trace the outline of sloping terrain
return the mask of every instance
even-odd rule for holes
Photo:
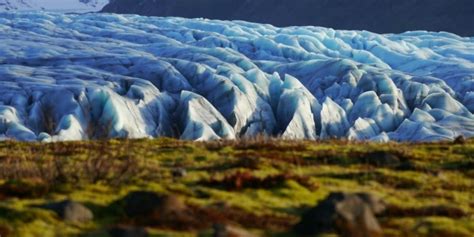
[[[260,136],[276,136],[288,139],[313,139],[346,138],[351,140],[398,141],[419,141],[452,140],[459,136],[472,137],[474,132],[474,38],[462,38],[453,34],[420,32],[384,35],[358,31],[336,31],[331,29],[314,27],[297,27],[281,28],[245,22],[214,21],[195,19],[146,17],[134,15],[93,14],[71,15],[48,13],[0,13],[0,132],[0,139],[14,139],[32,141],[74,140],[119,137],[171,137],[194,140],[229,139]]]
[[[297,233],[318,225],[317,221],[309,221],[309,226],[294,228],[306,212],[334,192],[367,193],[380,198],[386,210],[376,215],[384,236],[420,236],[424,237],[443,236],[470,237],[474,231],[474,156],[474,141],[451,143],[417,144],[384,144],[333,142],[302,142],[269,140],[213,142],[201,143],[164,139],[118,140],[87,142],[30,143],[0,142],[0,233],[2,237],[23,236],[122,236],[126,233],[134,236],[170,236],[213,236],[213,224],[218,223],[235,226],[259,236],[302,236]],[[84,207],[69,204],[70,210],[62,213],[57,211],[58,207],[72,202],[81,203]],[[319,217],[328,220],[332,218],[328,213]],[[153,208],[159,213],[149,213]],[[329,234],[335,230],[328,228]]]
[[[410,30],[446,31],[466,36],[474,36],[474,30],[472,26],[474,19],[474,1],[468,0],[291,0],[246,0],[242,1],[226,0],[115,0],[104,7],[103,12],[138,14],[152,16],[177,16],[191,18],[203,17],[212,19],[231,20],[243,20],[261,23],[268,23],[278,26],[311,25],[350,30],[366,30],[381,33],[399,33]]]

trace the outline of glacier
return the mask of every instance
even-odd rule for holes
[[[285,139],[341,139],[385,142],[390,141],[427,141],[454,140],[457,136],[474,137],[474,38],[458,36],[450,33],[418,31],[395,34],[377,34],[365,31],[346,31],[312,26],[279,28],[269,25],[246,22],[107,14],[66,14],[46,12],[0,12],[0,140],[47,141],[79,140],[109,138],[137,138],[170,137],[191,140],[239,139],[259,136],[278,137]]]

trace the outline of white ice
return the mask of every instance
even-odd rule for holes
[[[280,28],[262,24],[196,19],[145,17],[133,15],[95,14],[67,14],[40,12],[0,12],[0,140],[13,139],[35,141],[77,140],[116,137],[171,137],[195,140],[228,139],[259,136],[274,136],[286,139],[313,139],[345,138],[350,140],[397,141],[424,141],[451,140],[460,135],[470,137],[474,134],[474,38],[463,38],[450,33],[414,32],[381,35],[363,31],[340,31],[312,26]]]

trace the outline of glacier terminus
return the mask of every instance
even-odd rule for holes
[[[107,14],[68,14],[41,12],[0,12],[0,140],[51,141],[118,138],[171,137],[193,140],[234,139],[259,136],[281,137],[287,139],[326,139],[339,138],[351,140],[390,141],[428,141],[451,140],[459,136],[474,137],[474,38],[462,37],[446,32],[415,31],[398,34],[377,34],[365,31],[346,31],[312,26],[279,28],[269,25],[246,22]]]

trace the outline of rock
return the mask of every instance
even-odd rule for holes
[[[173,177],[178,178],[184,177],[188,174],[187,173],[186,169],[182,168],[176,168],[172,170],[172,175]]]
[[[123,226],[117,226],[109,229],[108,232],[111,237],[145,237],[149,236],[148,232],[145,228],[141,227]]]
[[[125,214],[129,217],[143,217],[148,216],[154,213],[160,213],[161,216],[165,216],[168,214],[183,211],[186,209],[186,205],[177,197],[172,195],[160,195],[153,192],[143,191],[130,192],[123,200]]]
[[[380,214],[386,210],[386,205],[383,200],[376,196],[369,193],[356,193],[356,195],[364,201],[370,208],[373,213],[377,215]]]
[[[83,205],[77,202],[70,200],[65,200],[63,201],[54,203],[50,203],[40,207],[42,208],[54,211],[62,220],[69,222],[87,222],[93,220],[94,217],[92,211]]]
[[[213,227],[214,230],[213,237],[255,237],[257,236],[243,229],[225,224],[214,224]]]
[[[363,156],[363,161],[371,165],[373,165],[379,167],[392,167],[392,168],[400,166],[402,163],[399,157],[396,155],[392,153],[385,151],[378,151],[369,153],[364,157]]]
[[[314,235],[334,231],[338,232],[341,236],[362,237],[376,237],[382,235],[382,231],[374,214],[383,212],[385,209],[385,204],[378,198],[370,194],[364,193],[353,193],[353,194],[338,192],[330,194],[326,199],[322,201],[315,207],[306,212],[303,216],[301,221],[295,226],[295,230],[298,234],[305,235]]]
[[[371,208],[358,197],[354,196],[348,198],[340,203],[336,204],[336,211],[338,215],[335,221],[335,226],[337,231],[341,236],[360,237],[372,237],[381,236],[382,232],[377,220],[374,215]]]
[[[455,144],[462,145],[466,143],[466,141],[465,137],[461,135],[461,136],[456,137],[453,142]]]
[[[201,213],[196,210],[194,206],[189,206],[181,200],[178,196],[172,195],[164,195],[152,192],[144,191],[137,191],[135,192],[131,192],[122,199],[112,204],[111,208],[121,208],[129,220],[133,221],[134,225],[146,226],[150,226],[181,231],[208,228],[213,221],[206,216],[202,216],[207,213]]]
[[[39,198],[44,196],[48,193],[49,189],[49,185],[44,182],[33,180],[10,180],[0,185],[0,199],[3,199],[11,197],[24,198]]]

